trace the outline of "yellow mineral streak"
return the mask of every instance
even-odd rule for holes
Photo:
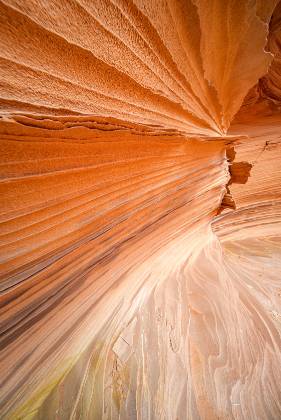
[[[0,0],[0,195],[0,419],[181,420],[277,419],[281,418],[281,110],[281,1],[266,0]]]

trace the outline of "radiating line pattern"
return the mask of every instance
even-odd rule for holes
[[[281,3],[276,0],[0,0],[0,194],[0,419],[181,420],[276,420],[281,418],[281,239],[280,71]]]

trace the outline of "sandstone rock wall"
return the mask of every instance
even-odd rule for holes
[[[0,5],[0,50],[1,94],[0,145],[1,150],[0,179],[1,204],[0,213],[0,417],[4,419],[166,419],[241,419],[278,420],[281,416],[281,284],[281,221],[280,59],[281,7],[277,0],[24,0],[1,0]]]

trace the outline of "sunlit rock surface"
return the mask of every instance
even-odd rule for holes
[[[0,419],[129,419],[156,420],[237,419],[277,420],[281,418],[281,23],[281,3],[276,0],[66,0],[2,0],[0,4],[1,139],[0,278]]]

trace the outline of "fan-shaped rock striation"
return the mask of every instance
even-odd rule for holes
[[[243,419],[276,420],[281,417],[281,90],[281,3],[275,0],[0,0],[0,67],[1,79],[0,142],[1,152],[0,175],[1,204],[0,211],[0,417],[4,419],[103,419],[182,420]]]

